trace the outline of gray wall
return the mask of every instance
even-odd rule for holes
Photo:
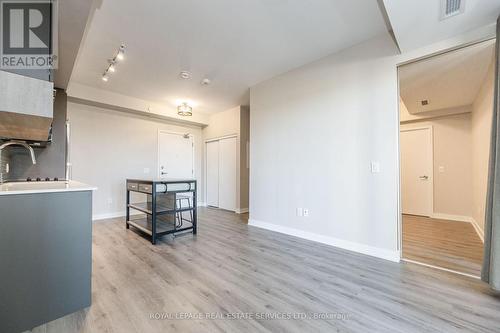
[[[53,132],[52,143],[43,148],[35,148],[37,162],[36,166],[32,164],[28,151],[21,147],[13,147],[5,148],[9,151],[10,159],[10,172],[5,178],[9,180],[24,179],[28,177],[48,177],[52,178],[56,177],[63,179],[65,175],[65,160],[66,142],[65,138],[66,132],[65,124],[67,116],[67,94],[62,90],[57,90],[56,98],[54,102],[54,118],[52,130]]]
[[[398,260],[398,173],[398,92],[396,67],[398,51],[389,34],[373,39],[261,83],[251,89],[251,105],[250,130],[251,136],[250,159],[250,225],[256,225],[391,260]],[[370,161],[378,161],[382,167],[379,173],[371,173]],[[308,208],[308,217],[297,216],[296,208]]]
[[[71,125],[70,158],[72,165],[72,178],[79,181],[99,187],[94,196],[93,205],[94,219],[121,216],[125,215],[125,182],[127,178],[156,178],[158,174],[158,131],[161,130],[178,133],[189,133],[194,136],[195,152],[195,172],[199,187],[199,202],[203,202],[202,163],[202,137],[201,128],[169,123],[156,119],[108,109],[70,102],[68,102],[68,115]]]

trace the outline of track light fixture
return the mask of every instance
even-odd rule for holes
[[[102,80],[106,83],[109,79],[109,75],[110,73],[114,73],[116,70],[116,66],[117,62],[123,60],[124,58],[125,49],[125,45],[121,44],[117,52],[113,58],[108,60],[108,66],[104,72],[102,76]]]

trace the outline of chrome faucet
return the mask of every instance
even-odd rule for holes
[[[1,145],[0,146],[0,153],[5,147],[13,145],[17,145],[25,147],[30,153],[33,165],[37,164],[36,163],[36,159],[35,154],[33,148],[24,142],[18,141],[9,141]]]
[[[0,145],[0,156],[1,154],[1,152],[5,147],[13,145],[18,145],[26,148],[30,153],[33,165],[37,164],[36,163],[36,159],[35,154],[33,148],[24,142],[18,141],[9,141]],[[0,172],[0,184],[3,183],[3,173],[1,169]]]

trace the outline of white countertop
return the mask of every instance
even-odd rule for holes
[[[15,182],[5,183],[0,186],[0,195],[28,194],[41,193],[64,192],[89,191],[97,190],[97,188],[80,182],[71,180],[67,182],[65,181],[52,181],[48,182],[44,181],[36,182],[37,181],[27,182]]]

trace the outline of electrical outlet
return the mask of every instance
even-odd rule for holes
[[[303,209],[301,208],[297,208],[296,211],[296,216],[300,216],[299,217],[303,216]]]
[[[445,167],[443,166],[439,166],[438,170],[439,170],[440,173],[444,173],[445,171]]]
[[[304,217],[308,217],[309,215],[309,210],[306,208],[304,208],[303,211],[303,215]]]
[[[113,200],[110,196],[107,201],[109,206],[110,205],[113,203]]]
[[[150,168],[144,168],[143,171],[144,174],[149,174],[150,172]]]

